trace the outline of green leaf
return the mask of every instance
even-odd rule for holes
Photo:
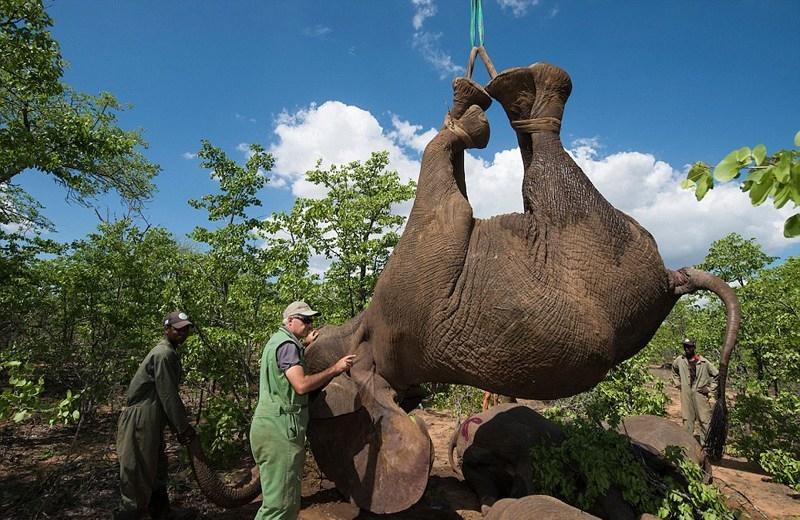
[[[783,184],[776,192],[773,199],[774,206],[779,209],[783,207],[791,198],[792,191],[790,184]]]
[[[696,182],[700,179],[708,175],[710,171],[710,167],[705,163],[701,161],[697,161],[699,162],[694,163],[690,169],[687,174],[687,180],[697,183]]]
[[[800,147],[800,131],[799,131],[795,134],[794,141],[795,146]]]
[[[695,187],[695,182],[687,178],[681,181],[680,186],[683,189],[691,189]]]
[[[30,417],[31,415],[28,411],[24,410],[16,413],[13,417],[13,422],[18,423],[23,421]]]
[[[698,201],[702,200],[707,193],[709,189],[713,187],[710,178],[704,178],[698,182],[695,193],[696,198]]]
[[[774,169],[774,176],[779,182],[784,183],[788,181],[790,177],[791,159],[791,152],[787,151],[778,152],[779,160]]]
[[[752,205],[757,206],[763,203],[766,199],[773,185],[775,180],[772,175],[765,175],[762,181],[757,184],[753,184],[749,191]]]
[[[717,164],[714,170],[713,175],[716,180],[722,182],[726,182],[738,177],[740,169],[748,163],[750,158],[750,148],[744,147],[730,153]]]
[[[72,413],[72,419],[76,421],[80,418],[80,411],[78,410],[74,410]]]
[[[764,144],[760,144],[753,148],[752,153],[753,157],[755,160],[755,164],[758,166],[762,165],[763,162],[766,157],[766,148]]]
[[[787,238],[792,238],[800,235],[800,213],[799,213],[792,216],[785,221],[784,228],[784,236]]]

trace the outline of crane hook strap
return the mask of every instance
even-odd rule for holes
[[[491,79],[497,76],[496,70],[485,48],[482,45],[477,47],[472,47],[469,58],[466,74],[466,78],[471,79],[474,67],[475,60],[478,55],[481,58]]]

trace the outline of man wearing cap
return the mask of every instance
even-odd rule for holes
[[[347,355],[325,370],[315,374],[306,374],[303,340],[308,346],[318,335],[313,329],[313,317],[320,314],[303,301],[294,301],[284,310],[282,326],[268,341],[261,356],[259,399],[250,430],[251,449],[260,471],[262,491],[262,504],[256,515],[255,519],[297,519],[300,507],[301,482],[305,455],[305,433],[309,418],[307,394],[326,385],[333,378],[352,367],[355,355]]]
[[[709,403],[709,395],[716,391],[718,379],[718,370],[712,363],[695,352],[696,345],[694,339],[686,337],[683,341],[684,355],[676,358],[672,365],[672,376],[673,384],[681,390],[681,408],[683,423],[689,433],[694,434],[695,419],[700,423],[700,443],[703,444],[707,435],[711,417],[711,409]]]
[[[186,340],[193,325],[184,312],[171,312],[163,321],[164,337],[146,356],[139,366],[127,390],[127,403],[119,418],[117,434],[117,451],[120,468],[121,507],[114,517],[120,519],[132,519],[145,518],[149,514],[153,519],[190,518],[194,516],[191,511],[171,509],[167,492],[167,461],[165,452],[164,429],[167,423],[177,435],[180,442],[185,445],[196,433],[188,420],[186,410],[179,394],[179,386],[182,376],[182,366],[176,349]]]

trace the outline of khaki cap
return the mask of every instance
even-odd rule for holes
[[[283,318],[286,319],[291,316],[298,315],[310,317],[320,314],[318,311],[312,309],[308,304],[303,301],[295,301],[287,306],[283,313]]]

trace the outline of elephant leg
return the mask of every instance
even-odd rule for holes
[[[481,464],[465,460],[462,467],[462,471],[464,478],[477,495],[482,508],[489,508],[498,500],[505,497],[497,477],[498,470],[494,465],[488,464]]]
[[[518,67],[503,71],[489,82],[486,88],[487,92],[501,103],[513,128],[517,121],[529,119],[536,94],[536,88],[534,74],[530,67]],[[531,136],[527,132],[516,130],[517,137],[525,172],[530,165],[532,151]]]

